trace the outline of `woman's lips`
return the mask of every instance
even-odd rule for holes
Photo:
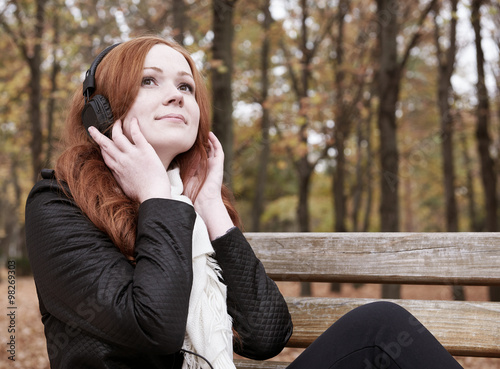
[[[184,116],[179,114],[169,114],[161,116],[155,119],[160,120],[167,120],[177,122],[181,122],[185,124],[187,124],[186,120]]]

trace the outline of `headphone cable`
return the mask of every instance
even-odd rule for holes
[[[210,362],[204,357],[203,356],[188,350],[182,349],[179,351],[182,352],[186,353],[191,354],[198,357],[202,359],[209,365],[211,369],[214,369]]]

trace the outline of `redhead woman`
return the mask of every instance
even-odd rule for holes
[[[103,57],[96,69],[95,95],[105,96],[116,121],[111,126],[85,128],[81,115],[91,102],[78,90],[71,104],[67,121],[66,147],[53,172],[44,172],[45,179],[36,184],[28,199],[26,215],[27,243],[38,293],[47,342],[48,355],[53,368],[164,368],[201,367],[208,361],[216,368],[232,368],[233,331],[237,332],[234,350],[245,356],[264,359],[279,353],[291,334],[292,326],[286,305],[275,284],[270,280],[238,228],[238,217],[222,185],[224,155],[219,141],[209,130],[209,103],[203,80],[188,54],[177,45],[155,37],[144,37],[120,44]]]
[[[187,52],[176,44],[157,37],[140,37],[105,50],[92,65],[82,88],[75,93],[67,116],[65,147],[53,170],[46,170],[29,195],[26,208],[26,227],[27,245],[38,294],[51,368],[234,368],[232,352],[254,359],[270,359],[281,351],[292,334],[292,322],[285,302],[276,285],[268,277],[239,228],[239,221],[229,193],[222,183],[224,154],[220,143],[210,131],[208,95],[202,78]],[[339,320],[292,364],[290,368],[456,368],[460,367],[439,343],[406,311],[393,304],[379,303],[356,309]]]

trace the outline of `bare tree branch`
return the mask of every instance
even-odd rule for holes
[[[437,0],[431,0],[427,6],[421,14],[419,19],[417,23],[419,29],[414,33],[403,54],[403,57],[400,63],[400,70],[402,70],[406,64],[409,57],[412,49],[416,46],[421,36],[422,28],[425,19],[429,13],[435,6]]]

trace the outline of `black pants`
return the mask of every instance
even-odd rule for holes
[[[334,324],[304,351],[287,369],[389,369],[402,368],[437,369],[462,368],[458,363],[423,325],[416,318],[403,308],[395,304],[387,302],[376,302],[359,307],[346,314]]]

